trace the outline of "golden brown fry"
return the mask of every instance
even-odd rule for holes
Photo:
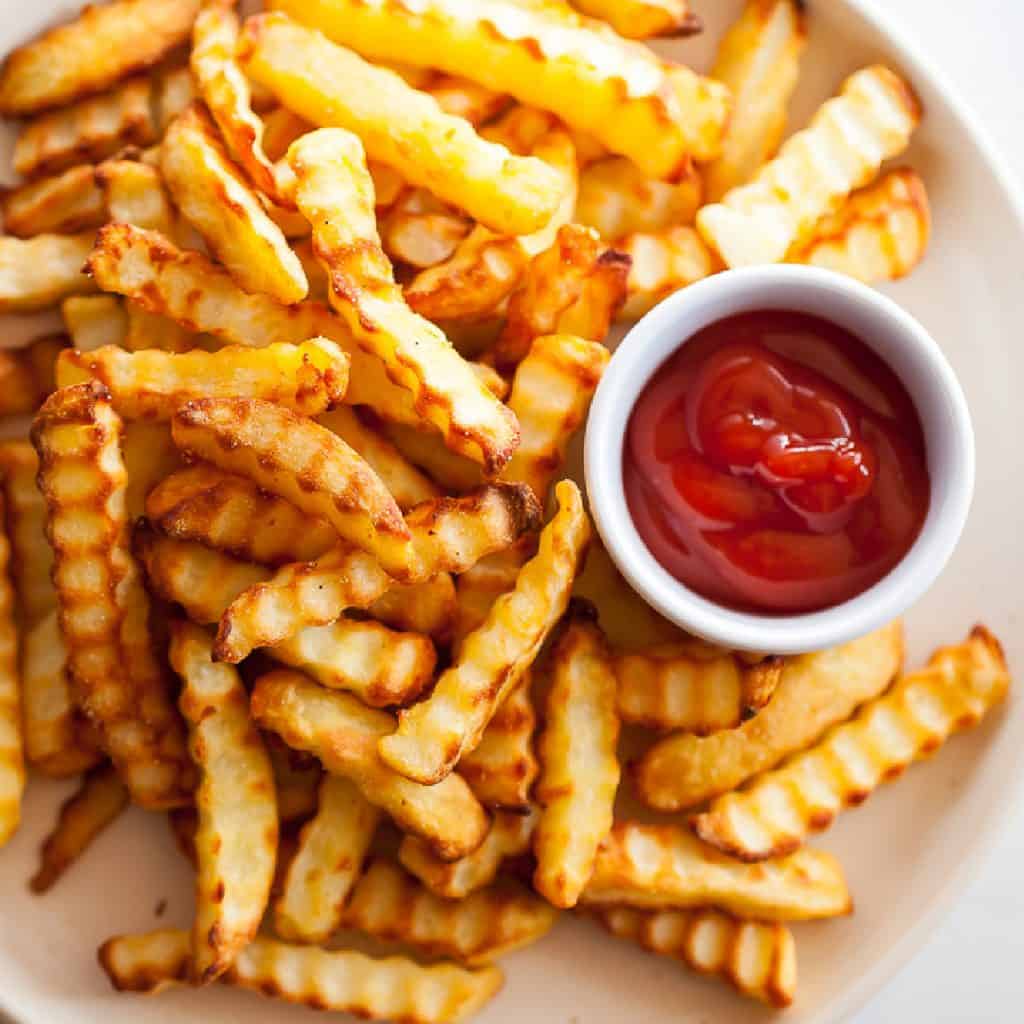
[[[302,135],[314,130],[314,126],[282,105],[274,109],[263,116],[262,122],[264,130],[262,141],[264,151],[270,160],[278,161],[285,156],[290,145]],[[393,175],[398,188],[405,187],[396,173],[387,168],[388,178]]]
[[[54,389],[54,366],[58,355],[65,347],[67,340],[63,335],[41,338],[23,349],[0,349],[0,415],[16,415],[34,412]]]
[[[278,824],[274,781],[267,751],[249,713],[248,694],[235,668],[212,662],[212,635],[194,624],[178,621],[171,623],[170,662],[183,681],[179,704],[189,726],[191,755],[201,774],[194,798],[198,809],[196,909],[192,940],[192,976],[197,983],[206,984],[222,974],[257,931],[268,902],[277,848]]]
[[[116,412],[127,419],[170,420],[175,411],[188,401],[199,398],[225,398],[242,395],[267,401],[307,416],[315,416],[342,400],[348,381],[348,359],[333,342],[317,338],[299,345],[280,344],[257,350],[235,345],[210,353],[198,349],[179,355],[151,349],[130,353],[112,345],[87,353],[67,349],[57,362],[57,386],[65,387],[93,379],[105,384]]]
[[[395,584],[369,606],[367,610],[370,616],[396,629],[425,634],[445,642],[449,639],[456,612],[456,598],[454,581],[449,573],[441,572],[421,583],[407,584]]]
[[[21,684],[18,669],[18,640],[14,618],[14,591],[10,581],[11,544],[6,530],[0,530],[0,846],[7,843],[18,827],[21,817],[21,802],[26,780],[25,767],[25,741],[22,717]]]
[[[690,823],[698,837],[730,855],[749,862],[780,856],[798,849],[810,834],[827,828],[844,808],[861,804],[877,786],[901,774],[911,763],[935,752],[953,733],[977,724],[1006,695],[1011,678],[998,640],[983,627],[978,626],[962,644],[939,649],[924,669],[901,677],[886,694],[867,703],[853,720],[835,728],[814,746],[795,755],[780,768],[758,777],[747,789],[717,797],[708,811],[695,816]]]
[[[187,38],[201,0],[119,0],[106,5],[86,7],[76,20],[56,27],[10,54],[0,75],[0,114],[23,117],[109,87],[130,73],[152,66]]]
[[[297,852],[286,873],[283,890],[274,907],[274,929],[282,939],[324,944],[340,926],[346,902],[359,874],[380,819],[380,811],[366,800],[355,785],[346,778],[325,774],[320,784],[316,815],[302,828]]]
[[[399,862],[434,894],[445,899],[460,900],[492,883],[496,877],[504,859],[523,854],[529,850],[538,815],[533,808],[526,813],[499,811],[493,815],[489,831],[483,843],[472,853],[455,861],[447,862],[440,859],[418,838],[408,835],[403,838],[398,854]]]
[[[145,350],[157,350],[168,353],[185,353],[196,349],[201,343],[200,337],[166,317],[151,313],[129,301],[125,306],[127,328],[122,347],[131,352],[139,352]]]
[[[128,804],[129,793],[113,767],[105,764],[91,771],[84,777],[78,790],[61,805],[56,824],[41,845],[39,867],[29,883],[30,890],[39,894],[48,891],[81,855],[98,835],[118,817]]]
[[[197,97],[192,74],[188,66],[171,66],[156,75],[154,104],[156,109],[156,120],[158,136],[162,137],[170,123],[194,102]]]
[[[464,494],[480,487],[484,481],[482,470],[478,464],[453,452],[446,447],[440,435],[426,433],[410,425],[397,423],[388,423],[383,425],[386,435],[404,457],[424,472],[431,481],[446,491]]]
[[[700,17],[691,10],[689,0],[571,0],[573,6],[586,15],[606,21],[623,37],[637,39],[647,39],[660,36],[686,36],[699,33],[703,27]]]
[[[495,475],[509,459],[519,439],[514,416],[488,391],[437,327],[411,311],[406,305],[386,257],[380,249],[372,203],[372,188],[358,139],[341,129],[323,129],[304,136],[289,149],[288,161],[297,178],[295,194],[298,207],[314,226],[314,250],[330,276],[332,301],[362,347],[380,358],[392,379],[411,393],[417,410],[441,432],[450,448],[481,463],[489,474]]]
[[[65,328],[70,337],[72,346],[80,351],[91,351],[105,345],[124,345],[128,329],[128,319],[121,298],[109,295],[70,296],[61,303],[61,313]]]
[[[876,182],[851,194],[836,212],[825,217],[816,224],[809,241],[789,255],[789,261],[831,269],[870,283],[897,279],[911,272],[924,257],[930,234],[930,209],[924,183],[913,169],[903,168],[885,174]]]
[[[800,59],[807,36],[805,12],[801,0],[748,0],[743,11],[720,42],[712,75],[730,88],[734,98],[734,107],[719,157],[702,169],[707,201],[716,203],[731,189],[750,180],[766,161],[774,156],[785,133],[789,100],[797,83]]]
[[[326,690],[297,672],[280,670],[260,677],[252,693],[252,713],[262,727],[276,731],[291,748],[312,752],[329,772],[350,778],[369,801],[387,812],[402,829],[422,837],[435,852],[444,859],[456,859],[473,851],[483,840],[487,830],[487,817],[462,778],[453,776],[434,786],[421,786],[394,772],[378,757],[377,741],[395,728],[393,715],[367,707],[351,695]]]
[[[625,237],[617,244],[632,260],[627,285],[627,299],[620,311],[620,319],[630,321],[638,319],[665,298],[684,287],[708,276],[718,269],[717,259],[696,230],[690,227],[682,226],[651,234],[640,233]]]
[[[803,242],[818,220],[855,189],[871,181],[884,161],[903,151],[921,115],[920,105],[907,83],[886,67],[877,65],[856,72],[845,81],[838,96],[824,103],[807,128],[788,139],[776,157],[763,166],[750,182],[727,191],[720,203],[707,204],[698,212],[697,225],[703,237],[729,267],[781,261],[795,244]]]
[[[252,989],[288,1002],[341,1012],[349,1012],[370,1020],[402,1020],[412,1024],[461,1024],[496,994],[504,979],[496,966],[472,971],[449,964],[422,966],[402,957],[375,959],[351,950],[329,951],[309,946],[291,945],[258,936],[242,953],[222,980],[233,986]],[[166,929],[145,934],[120,936],[106,941],[99,949],[99,961],[115,990],[154,993],[187,980],[190,960],[189,935],[182,930]]]
[[[146,229],[158,231],[175,238],[180,232],[178,219],[165,190],[161,174],[155,167],[133,160],[113,159],[105,161],[97,167],[95,176],[103,194],[110,220]]]
[[[483,732],[501,702],[532,663],[547,636],[566,607],[577,568],[590,537],[590,524],[577,486],[568,480],[555,487],[559,509],[541,535],[537,556],[522,568],[513,591],[498,598],[484,623],[463,641],[456,663],[441,676],[428,699],[400,713],[398,730],[380,742],[380,755],[393,769],[427,785],[445,778],[463,754],[477,747]]]
[[[792,932],[783,924],[741,920],[714,910],[674,911],[643,911],[625,907],[615,907],[599,911],[598,919],[612,935],[636,943],[649,952],[675,959],[699,973],[720,977],[741,994],[780,1009],[791,1005],[795,996],[797,976],[796,951]]]
[[[552,685],[547,698],[545,725],[538,744],[541,769],[535,792],[542,809],[532,843],[537,863],[533,886],[553,904],[568,909],[576,904],[593,871],[599,845],[612,826],[614,801],[621,771],[616,755],[620,726],[616,710],[616,681],[605,639],[595,621],[593,608],[577,601],[568,614],[566,626],[552,653]]]
[[[309,288],[301,264],[279,228],[267,215],[258,197],[231,162],[213,123],[200,106],[194,105],[171,123],[161,146],[161,170],[168,187],[182,213],[203,237],[212,252],[246,291],[265,292],[287,305],[304,299]]]
[[[173,442],[167,423],[136,421],[125,425],[121,444],[122,454],[128,478],[125,497],[126,518],[130,522],[135,522],[144,514],[146,499],[153,488],[168,476],[182,468],[183,460]]]
[[[406,264],[419,270],[434,266],[450,258],[458,244],[470,231],[473,222],[423,188],[410,189],[390,208],[380,227],[382,248],[391,260]]]
[[[315,814],[318,804],[318,791],[325,774],[316,759],[309,755],[295,751],[288,747],[275,732],[262,731],[262,735],[271,763],[274,776],[278,814],[281,824],[292,824],[306,821]],[[276,882],[272,889],[272,896],[279,894],[280,886]],[[279,848],[278,869],[282,867],[283,853]],[[283,845],[285,834],[279,837]]]
[[[48,506],[47,536],[54,551],[53,577],[57,592],[61,626],[68,649],[68,667],[76,700],[98,728],[105,748],[138,804],[158,809],[187,801],[193,780],[180,719],[169,697],[169,680],[154,656],[149,628],[149,601],[130,550],[125,505],[125,468],[119,449],[122,426],[99,384],[87,384],[57,391],[42,407],[33,427],[32,438],[40,459],[39,484]]]
[[[23,238],[45,233],[66,234],[97,227],[107,219],[102,195],[95,181],[93,165],[82,165],[52,176],[8,190],[0,198],[4,229],[8,234]]]
[[[512,102],[509,96],[487,88],[469,79],[459,76],[436,73],[425,83],[416,87],[430,94],[445,113],[461,117],[475,126],[487,123],[497,116]]]
[[[179,409],[171,422],[174,441],[188,457],[204,459],[221,468],[247,477],[259,486],[292,502],[305,513],[328,520],[341,536],[376,556],[386,571],[406,580],[416,571],[410,533],[393,498],[367,463],[330,430],[269,403],[254,399],[211,398],[191,401]]]
[[[447,0],[398,0],[385,6],[363,0],[274,0],[273,7],[290,13],[373,59],[395,59],[463,75],[527,103],[555,112],[568,123],[593,134],[608,148],[631,158],[652,177],[669,178],[687,164],[688,158],[711,159],[718,150],[729,107],[727,89],[680,66],[669,67],[644,46],[624,41],[604,25],[579,16],[563,4],[521,5],[508,0],[477,0],[470,6]]]
[[[82,270],[92,248],[94,231],[71,235],[41,234],[28,239],[0,235],[0,313],[38,311],[59,303],[67,297],[96,291],[96,285]]]
[[[498,231],[520,234],[539,230],[553,214],[561,198],[561,178],[539,160],[514,156],[501,147],[480,138],[466,120],[444,113],[433,98],[408,86],[393,72],[370,64],[353,52],[282,15],[267,14],[247,20],[238,52],[248,74],[271,89],[284,104],[314,124],[350,130],[362,139],[369,157],[395,168],[408,182],[428,188],[431,192],[467,211],[473,218]]]
[[[601,844],[592,878],[583,893],[582,902],[598,906],[621,905],[655,909],[684,909],[713,906],[739,916],[771,921],[805,920],[843,915],[852,911],[852,903],[840,863],[830,854],[808,848],[784,858],[750,866],[727,857],[678,826],[617,823]]]
[[[895,622],[856,641],[825,651],[788,660],[773,698],[761,712],[736,729],[726,730],[704,738],[681,733],[666,737],[652,746],[634,767],[636,787],[643,802],[659,810],[675,811],[691,807],[732,789],[754,775],[772,767],[783,758],[810,745],[829,727],[846,719],[861,704],[884,692],[901,665],[903,653],[902,624]]]

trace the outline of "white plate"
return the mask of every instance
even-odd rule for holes
[[[831,0],[813,5],[811,38],[792,123],[798,125],[853,68],[881,58],[910,76],[928,113],[908,158],[927,181],[936,219],[929,258],[910,280],[886,289],[934,332],[959,374],[972,407],[979,451],[977,497],[964,539],[949,568],[908,620],[911,659],[918,662],[934,645],[960,638],[975,620],[984,620],[1006,643],[1014,667],[1024,662],[1024,639],[1013,623],[1024,566],[1018,514],[1024,502],[1019,451],[1024,422],[1018,389],[1024,377],[1024,350],[1018,335],[1024,320],[1024,215],[995,159],[939,76],[861,0]],[[785,1020],[820,1024],[842,1020],[875,991],[921,943],[964,883],[967,870],[988,842],[1013,796],[1012,783],[1024,771],[1024,719],[1015,700],[977,731],[955,739],[931,764],[916,767],[817,841],[842,857],[858,907],[848,920],[796,926],[800,971],[798,1001]],[[21,1021],[45,1024],[168,1024],[194,1018],[213,1024],[299,1024],[323,1019],[312,1013],[230,990],[170,993],[151,1000],[113,995],[95,963],[95,948],[110,934],[190,921],[191,878],[162,821],[135,810],[115,825],[48,897],[32,897],[23,884],[34,868],[35,849],[67,787],[32,780],[24,827],[0,856],[4,885],[0,932],[0,1005]],[[623,1021],[733,1024],[767,1019],[768,1012],[733,995],[725,987],[607,937],[590,923],[566,916],[551,938],[506,960],[508,981],[501,996],[478,1018],[481,1024],[509,1024],[523,1020],[619,1024]],[[36,0],[31,4],[4,4],[0,16],[0,52],[77,6],[74,0]],[[705,37],[668,46],[668,51],[703,67],[720,32],[740,6],[739,0],[701,4],[708,27]]]

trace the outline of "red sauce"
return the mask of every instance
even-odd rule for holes
[[[885,575],[908,551],[921,529],[929,504],[929,481],[920,419],[908,393],[893,371],[858,338],[827,320],[794,312],[758,311],[727,318],[701,330],[662,365],[640,395],[629,420],[624,455],[624,485],[631,514],[652,555],[676,578],[702,595],[734,608],[783,613],[814,610],[836,605],[864,591]]]

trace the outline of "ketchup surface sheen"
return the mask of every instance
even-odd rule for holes
[[[756,311],[724,319],[702,329],[660,367],[638,398],[630,418],[624,450],[624,485],[630,513],[651,553],[676,578],[705,597],[738,609],[784,613],[817,610],[840,603],[871,587],[901,559],[916,539],[928,510],[930,491],[921,421],[907,391],[892,370],[859,339],[827,320],[785,311]]]

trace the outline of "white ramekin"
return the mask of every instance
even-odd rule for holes
[[[935,341],[917,321],[886,296],[847,277],[829,271],[795,265],[775,265],[734,270],[715,275],[675,293],[643,317],[624,338],[607,367],[590,410],[585,442],[585,473],[592,514],[608,552],[632,587],[663,615],[690,633],[735,649],[792,655],[824,648],[858,637],[900,615],[930,587],[949,559],[965,525],[974,485],[975,463],[973,432],[966,401],[956,376]],[[625,430],[637,396],[664,360],[703,327],[727,316],[760,309],[790,310],[821,316],[849,330],[873,349],[899,375],[918,411],[924,432],[931,489],[930,506],[921,533],[908,553],[883,579],[856,597],[823,611],[791,615],[759,614],[728,609],[697,594],[669,574],[652,556],[633,523],[623,489],[622,461]]]

